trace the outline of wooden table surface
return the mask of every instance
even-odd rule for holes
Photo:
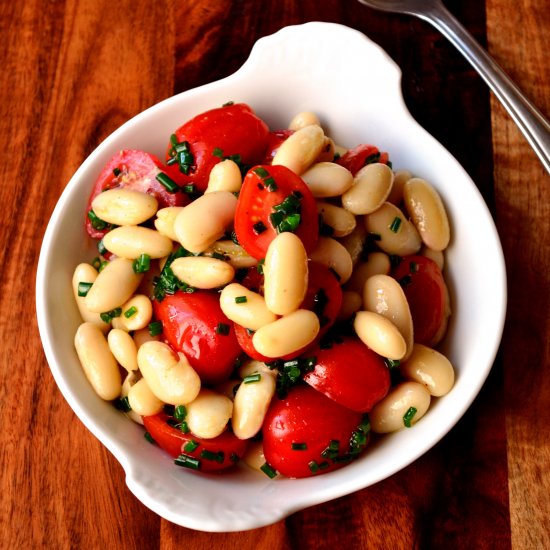
[[[550,548],[550,367],[549,331],[550,179],[512,121],[474,72],[446,40],[424,22],[409,17],[377,13],[351,0],[229,0],[222,2],[195,0],[140,2],[125,0],[40,1],[0,2],[0,49],[2,60],[0,133],[3,142],[0,169],[1,246],[0,391],[1,428],[0,548],[74,548],[301,548]],[[313,20],[339,22],[362,31],[385,48],[402,68],[404,96],[413,116],[455,156],[478,185],[492,211],[502,240],[509,278],[508,313],[502,345],[487,383],[462,420],[438,445],[405,470],[371,488],[294,514],[273,526],[247,532],[215,534],[197,532],[170,524],[145,508],[126,488],[122,467],[81,424],[58,391],[46,363],[38,334],[33,301],[36,264],[46,223],[67,181],[86,156],[123,121],[168,96],[231,74],[245,61],[255,40],[282,27]],[[488,49],[546,116],[550,116],[549,0],[452,0],[446,5]]]

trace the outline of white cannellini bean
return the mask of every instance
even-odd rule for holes
[[[340,196],[350,188],[353,184],[353,175],[349,170],[342,166],[332,162],[320,162],[315,164],[301,176],[303,180],[308,186],[316,198],[324,198]]]
[[[164,403],[156,397],[149,387],[145,378],[142,378],[132,385],[128,393],[128,402],[133,412],[141,416],[150,416],[158,413],[162,410]]]
[[[204,254],[220,254],[224,255],[228,263],[236,269],[247,268],[257,265],[258,261],[257,259],[251,256],[239,245],[230,240],[219,240],[206,250]]]
[[[333,162],[335,157],[335,146],[334,141],[330,138],[325,136],[324,141],[323,147],[322,147],[321,151],[313,163],[326,162]]]
[[[214,165],[209,175],[208,185],[205,193],[209,193],[217,191],[239,192],[242,185],[242,176],[238,165],[232,159],[226,159]]]
[[[121,306],[122,312],[120,316],[113,319],[112,324],[113,328],[124,330],[128,332],[142,329],[146,327],[151,321],[153,313],[153,309],[151,301],[147,296],[140,294],[136,294]]]
[[[407,345],[404,338],[397,327],[387,318],[377,313],[369,311],[358,311],[354,320],[354,327],[355,331],[361,340],[370,348],[381,356],[394,360],[399,360],[403,358],[407,350]]]
[[[182,206],[174,206],[170,207],[166,207],[157,211],[156,216],[157,216],[154,222],[155,227],[159,233],[169,238],[174,241],[178,240],[174,230],[174,223],[177,216],[185,208]]]
[[[310,259],[319,263],[336,272],[340,278],[340,284],[346,283],[352,274],[353,268],[353,261],[348,251],[341,243],[334,239],[326,237],[320,237],[314,251],[310,254]]]
[[[253,441],[248,444],[247,448],[242,460],[245,464],[256,471],[261,472],[261,468],[266,462],[265,456],[263,450],[263,445],[261,441]]]
[[[403,202],[403,188],[405,184],[408,180],[412,178],[411,172],[407,170],[399,170],[395,172],[393,184],[391,191],[386,201],[398,206]]]
[[[112,400],[120,396],[122,383],[118,365],[115,358],[111,352],[105,336],[99,327],[93,323],[85,322],[78,327],[75,337],[74,342],[77,353],[85,374],[97,395],[105,400]]]
[[[180,244],[189,251],[195,253],[203,252],[224,234],[227,227],[233,222],[237,201],[236,197],[228,191],[216,191],[201,196],[185,207],[177,216],[174,222],[174,231]]]
[[[354,230],[348,235],[339,240],[339,241],[346,249],[349,253],[354,267],[360,261],[366,240],[367,240],[367,231],[364,223],[362,217],[357,217],[356,220],[357,224]]]
[[[385,398],[376,404],[369,414],[370,423],[372,431],[376,433],[390,433],[408,427],[406,417],[409,418],[410,427],[423,417],[430,405],[431,397],[429,392],[424,385],[414,382],[403,382],[392,389]]]
[[[128,397],[129,392],[132,386],[142,379],[141,373],[137,370],[135,371],[129,371],[124,380],[122,386],[121,397]],[[125,412],[126,416],[136,423],[143,425],[143,421],[141,416],[131,409],[130,411]]]
[[[405,295],[402,288],[396,280],[387,275],[380,274],[370,277],[365,283],[363,291],[363,304],[364,310],[377,313],[387,318],[396,326],[406,342],[407,348],[405,358],[411,353],[413,345],[413,324],[409,306]]]
[[[366,261],[355,266],[352,275],[346,284],[346,289],[355,291],[362,294],[365,281],[370,277],[377,274],[389,274],[391,267],[391,263],[388,255],[382,252],[371,252],[368,256]]]
[[[325,202],[317,201],[317,210],[322,215],[322,219],[324,223],[333,229],[332,237],[343,237],[352,233],[356,226],[356,218],[351,212],[341,207]]]
[[[454,384],[455,376],[453,366],[446,356],[435,350],[421,344],[415,343],[411,354],[406,362],[402,362],[399,367],[401,375],[405,378],[422,384],[426,387],[432,396],[440,397],[447,394],[452,388]]]
[[[288,137],[279,147],[272,161],[273,165],[284,165],[298,175],[303,174],[311,165],[320,154],[325,144],[325,138],[324,133],[321,127],[317,125],[309,125],[298,130]]]
[[[256,435],[261,428],[266,413],[272,398],[275,392],[275,378],[269,374],[258,372],[259,380],[250,382],[245,379],[238,389],[234,401],[232,420],[232,425],[234,433],[239,439],[248,439]]]
[[[235,270],[229,263],[215,258],[189,256],[175,259],[170,266],[177,278],[191,286],[201,289],[212,289],[224,286],[231,282],[235,275]]]
[[[345,209],[356,215],[363,215],[372,213],[382,205],[390,193],[393,183],[394,175],[391,169],[387,165],[379,163],[373,163],[365,166],[358,171],[354,178],[354,182],[352,187],[342,195],[342,203]]]
[[[289,124],[288,129],[296,131],[307,126],[314,125],[321,126],[320,121],[318,117],[314,112],[308,111],[305,111],[298,113],[294,116]]]
[[[232,321],[242,326],[252,330],[257,330],[263,326],[273,322],[277,319],[276,315],[268,309],[264,297],[250,290],[238,283],[231,283],[224,288],[220,295],[220,306],[224,314]]]
[[[172,250],[172,240],[155,230],[140,226],[122,226],[109,231],[103,238],[103,244],[107,250],[118,257],[130,259],[135,259],[144,254],[148,255],[151,259],[157,259],[168,255]]]
[[[418,252],[422,243],[420,236],[414,226],[406,217],[401,210],[391,203],[386,202],[374,212],[364,217],[365,226],[368,232],[379,237],[376,243],[383,251],[391,255],[405,256]]]
[[[138,369],[137,360],[137,347],[132,337],[126,331],[119,329],[112,329],[107,336],[109,347],[112,353],[119,364],[128,371],[134,371]]]
[[[419,254],[428,258],[435,262],[439,269],[443,270],[445,262],[444,255],[443,251],[435,251],[424,245],[423,245],[419,252]]]
[[[148,328],[145,328],[137,330],[133,333],[133,339],[136,345],[136,348],[139,349],[145,342],[152,341],[162,341],[162,335],[156,335],[154,336],[150,334]]]
[[[319,332],[320,326],[318,317],[312,312],[308,310],[299,309],[269,324],[263,326],[254,333],[252,340],[254,348],[261,354],[267,357],[274,358],[281,357],[302,349],[313,341]]]
[[[78,288],[80,283],[94,283],[98,275],[97,270],[89,264],[85,263],[81,263],[76,268],[73,275],[72,282],[73,293],[75,298],[76,303],[83,321],[96,324],[104,333],[110,328],[110,324],[102,320],[98,312],[91,312],[86,305],[85,296],[78,296]]]
[[[85,304],[89,311],[100,313],[110,311],[121,306],[131,297],[141,282],[142,275],[134,272],[132,265],[132,260],[121,258],[116,258],[107,264],[99,274],[93,285],[90,289],[85,299]]]
[[[187,412],[186,421],[191,432],[199,438],[210,439],[215,438],[225,431],[228,422],[231,417],[233,409],[233,403],[229,398],[224,395],[218,394],[210,390],[203,388],[198,395],[193,401],[186,405]]]
[[[441,199],[434,187],[424,180],[419,178],[412,178],[406,182],[403,189],[406,208],[410,215],[425,245],[434,250],[439,251],[444,250],[448,245],[450,238],[450,230],[448,218],[445,208]]]
[[[155,197],[147,193],[126,188],[113,188],[98,194],[93,200],[91,205],[94,212],[101,220],[118,226],[135,225],[139,225],[156,214],[158,207],[158,202]]]
[[[355,313],[361,309],[362,305],[362,297],[360,293],[353,291],[344,290],[342,296],[342,303],[337,318],[338,321],[344,321],[350,319]]]
[[[308,285],[308,261],[307,254],[301,239],[291,232],[283,232],[276,236],[268,246],[263,270],[264,276],[264,300],[269,310],[278,315],[285,315],[298,309],[305,297]]]
[[[166,403],[175,405],[191,403],[199,393],[201,385],[200,378],[183,355],[176,355],[168,345],[161,342],[152,341],[143,343],[139,348],[137,358],[139,368],[149,387],[156,397]]]

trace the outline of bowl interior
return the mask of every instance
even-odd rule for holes
[[[506,282],[502,251],[492,218],[475,185],[454,158],[412,119],[405,107],[400,90],[400,71],[387,55],[362,34],[337,24],[312,23],[284,29],[258,41],[245,65],[234,75],[169,99],[145,111],[118,129],[87,158],[68,184],[55,209],[45,235],[38,268],[36,294],[39,329],[50,368],[60,389],[79,418],[109,449],[125,468],[128,486],[144,504],[168,520],[192,528],[211,531],[227,531],[248,529],[271,523],[299,509],[353,492],[388,477],[420,456],[448,432],[472,402],[486,378],[500,342],[505,311]],[[183,122],[200,112],[231,100],[249,103],[272,129],[285,128],[294,114],[308,109],[317,112],[328,134],[345,147],[368,142],[388,151],[395,169],[405,168],[432,183],[440,192],[451,219],[453,238],[446,255],[445,275],[450,287],[453,313],[447,338],[441,346],[457,370],[456,384],[450,394],[434,402],[425,417],[413,428],[383,438],[370,448],[361,459],[343,469],[317,478],[273,481],[242,466],[222,476],[198,474],[175,467],[168,456],[144,440],[143,430],[96,396],[84,377],[73,347],[73,337],[80,320],[72,295],[71,278],[76,265],[97,255],[95,244],[86,237],[82,221],[88,194],[102,166],[120,148],[138,148],[162,156],[170,134]]]

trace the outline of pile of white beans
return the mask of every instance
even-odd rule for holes
[[[356,174],[328,159],[346,152],[325,134],[315,113],[298,113],[288,127],[295,132],[279,147],[272,164],[286,166],[298,174],[311,189],[324,222],[333,229],[332,237],[320,237],[316,249],[308,256],[300,239],[291,232],[280,233],[270,244],[264,263],[264,293],[253,292],[234,280],[236,270],[258,264],[243,248],[224,237],[232,228],[242,177],[238,166],[231,160],[224,160],[213,167],[206,192],[187,206],[160,208],[154,196],[124,188],[109,189],[93,199],[92,208],[99,218],[117,227],[106,234],[102,242],[113,258],[99,271],[88,264],[77,265],[73,277],[73,292],[83,321],[75,335],[75,347],[85,373],[98,396],[108,401],[127,396],[133,421],[160,412],[165,404],[186,405],[186,422],[195,437],[210,439],[222,434],[230,421],[236,437],[246,440],[258,434],[275,391],[276,371],[253,359],[244,363],[233,378],[217,387],[206,388],[183,354],[175,352],[157,336],[151,336],[147,328],[153,319],[152,280],[177,245],[197,255],[179,258],[170,265],[175,276],[196,289],[220,289],[220,308],[231,321],[254,331],[253,344],[257,351],[270,358],[282,357],[301,349],[316,340],[320,329],[319,318],[311,311],[299,308],[307,292],[309,260],[321,263],[338,273],[343,290],[343,301],[338,320],[352,319],[357,336],[379,355],[398,362],[402,379],[369,414],[373,432],[384,433],[404,428],[404,415],[414,407],[413,425],[427,412],[432,398],[446,394],[454,385],[454,371],[449,361],[435,349],[415,343],[410,309],[400,284],[390,276],[390,255],[422,254],[432,259],[442,268],[450,234],[448,219],[438,192],[427,182],[403,170],[394,172],[387,164],[369,163]],[[144,275],[133,272],[133,261],[145,254],[153,260],[151,270]],[[261,444],[255,444],[244,461],[257,468],[262,464]],[[378,235],[378,251],[370,253],[365,261],[364,247],[370,232]],[[120,308],[121,314],[107,322],[101,320],[100,313]],[[81,283],[92,283],[86,296],[79,296],[78,288]],[[261,374],[254,383],[240,383],[253,372]],[[139,225],[153,218],[155,229]],[[432,346],[436,345],[446,332],[444,325]]]

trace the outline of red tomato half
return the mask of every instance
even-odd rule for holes
[[[430,346],[436,345],[443,335],[445,330],[450,310],[448,302],[448,294],[443,276],[440,269],[434,261],[426,257],[418,255],[412,255],[404,258],[391,275],[400,282],[409,304],[413,321],[413,330],[415,342]]]
[[[264,420],[263,429],[263,449],[266,462],[280,473],[288,477],[301,478],[327,472],[339,468],[350,461],[350,442],[352,438],[356,441],[359,434],[354,435],[362,421],[362,414],[343,407],[310,387],[303,385],[292,388],[284,399],[274,398]],[[354,446],[359,453],[366,444],[364,437],[363,442]]]
[[[349,150],[341,157],[336,162],[349,170],[354,175],[367,164],[376,162],[384,164],[388,164],[388,154],[385,152],[380,153],[379,149],[373,145],[365,144],[361,144],[354,148]]]
[[[186,195],[180,191],[171,194],[156,178],[158,174],[162,172],[166,173],[171,171],[162,164],[158,158],[151,154],[136,150],[122,150],[111,158],[101,172],[91,192],[86,210],[86,231],[92,238],[101,239],[107,231],[94,228],[88,216],[93,199],[103,191],[114,188],[121,187],[143,192],[153,195],[157,200],[160,208],[171,206],[181,206],[189,203]]]
[[[308,253],[312,251],[317,243],[318,233],[318,214],[315,200],[309,188],[300,177],[284,166],[261,165],[253,167],[245,176],[237,205],[235,217],[235,231],[240,245],[252,256],[258,259],[265,258],[268,246],[277,234],[270,218],[275,206],[280,205],[285,199],[296,192],[301,202],[300,213],[300,222],[295,233],[302,241]]]
[[[219,295],[215,292],[201,290],[190,293],[179,291],[172,295],[167,294],[161,302],[153,301],[155,317],[162,322],[164,335],[167,341],[175,350],[184,353],[191,365],[199,375],[203,383],[210,384],[216,384],[224,381],[229,377],[233,369],[236,358],[242,353],[236,338],[233,324],[223,313],[219,304]]]
[[[239,440],[232,432],[226,431],[214,439],[201,439],[190,433],[185,434],[178,429],[168,424],[169,417],[163,412],[156,415],[143,417],[144,426],[158,445],[175,459],[183,454],[194,459],[190,462],[189,466],[202,471],[213,471],[228,468],[244,455],[248,442],[247,440]],[[187,450],[183,448],[191,442]]]
[[[226,106],[207,111],[196,116],[177,129],[174,133],[179,143],[188,142],[189,148],[193,158],[193,163],[187,176],[181,175],[182,179],[187,183],[195,185],[199,191],[204,191],[208,184],[209,175],[212,167],[221,160],[220,155],[214,155],[216,148],[223,157],[239,155],[244,166],[249,166],[262,162],[267,147],[269,130],[265,122],[258,117],[248,105],[242,104],[231,104]],[[170,152],[173,144],[168,145],[167,161],[171,157]]]
[[[322,349],[318,347],[311,351],[310,355],[316,357],[316,364],[313,370],[304,376],[304,380],[311,386],[339,404],[353,410],[360,412],[367,412],[387,394],[391,384],[389,371],[381,357],[356,338],[346,337],[333,343],[329,349]]]

